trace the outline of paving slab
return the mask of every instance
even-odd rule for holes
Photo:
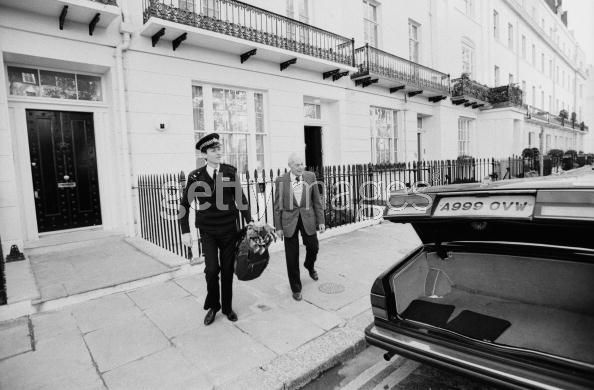
[[[67,335],[53,338],[43,343],[38,344],[35,351],[24,353],[9,359],[0,361],[0,388],[5,389],[61,389],[63,384],[71,382],[73,385],[67,388],[75,389],[78,384],[78,389],[90,388],[101,383],[82,337],[74,335]]]
[[[175,279],[174,282],[181,287],[193,295],[197,297],[204,297],[206,294],[206,284],[205,277],[203,273],[199,274]]]
[[[195,296],[188,296],[186,297],[178,298],[167,301],[161,301],[160,304],[153,306],[145,311],[146,316],[169,338],[180,335],[191,330],[199,327],[203,327],[203,319],[206,313],[203,309],[203,303],[199,302]]]
[[[315,283],[310,279],[304,282],[302,291],[303,299],[324,310],[335,311],[356,301],[365,296],[369,296],[370,289],[370,285],[357,282],[337,275],[333,272],[325,269],[318,269],[319,280]]]
[[[254,338],[259,342],[278,354],[282,354],[294,349],[303,344],[319,336],[324,333],[324,329],[305,320],[287,310],[276,308],[272,310],[263,312],[243,320],[240,319],[236,324],[240,329]]]
[[[169,300],[190,296],[189,292],[185,290],[177,284],[173,282],[165,282],[165,283],[152,286],[144,287],[128,293],[128,296],[135,302],[137,306],[143,310],[153,307]]]
[[[60,310],[60,311],[41,313],[32,316],[31,319],[33,326],[33,331],[36,342],[43,342],[47,340],[61,335],[68,334],[80,335],[81,333],[76,320],[69,309]]]
[[[87,334],[84,337],[90,351],[97,365],[100,372],[105,372],[169,347],[170,343],[157,327],[147,318],[143,316],[139,316],[120,323],[118,325],[106,327]]]
[[[224,383],[246,372],[252,368],[258,367],[276,357],[275,353],[235,326],[222,316],[218,315],[214,323],[209,326],[198,328],[173,339],[174,344],[188,360],[208,373],[216,384]]]
[[[191,363],[175,348],[168,348],[164,350],[127,364],[112,370],[104,374],[104,379],[110,390],[146,390],[189,389],[202,390],[211,389],[213,385],[207,374]]]
[[[4,323],[0,323],[0,360],[32,350],[31,340],[28,322],[28,318],[25,317]]]
[[[127,295],[122,293],[107,296],[77,305],[72,308],[72,313],[79,327],[83,333],[90,332],[108,326],[112,325],[120,321],[124,321],[131,317],[139,316],[142,312]]]

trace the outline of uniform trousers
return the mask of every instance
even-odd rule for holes
[[[235,245],[238,233],[234,230],[225,232],[205,232],[200,230],[203,254],[205,258],[205,275],[207,286],[207,294],[204,305],[205,310],[211,309],[217,311],[222,308],[222,313],[227,314],[232,311],[232,288],[234,269]],[[220,293],[219,292],[219,272],[221,276]]]
[[[301,292],[302,286],[300,278],[299,259],[299,242],[298,237],[300,232],[304,244],[306,248],[306,255],[304,265],[305,268],[309,270],[313,270],[319,248],[318,238],[316,232],[312,235],[307,235],[300,216],[293,236],[289,237],[285,237],[284,241],[287,269],[290,286],[293,293]]]

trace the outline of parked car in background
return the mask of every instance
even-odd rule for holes
[[[594,389],[594,172],[562,176],[427,188],[422,194],[392,194],[384,213],[384,219],[398,223],[411,223],[423,243],[379,276],[372,286],[371,299],[374,321],[365,331],[368,343],[386,349],[388,358],[397,353],[424,362],[453,369],[514,388],[565,389]]]

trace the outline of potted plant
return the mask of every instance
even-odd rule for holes
[[[569,116],[568,111],[564,109],[562,109],[559,113],[559,117],[561,118],[561,122],[562,126],[564,126],[564,122]]]
[[[571,113],[571,118],[572,128],[575,128],[575,124],[577,120],[577,114],[574,112]]]

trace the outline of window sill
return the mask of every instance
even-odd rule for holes
[[[32,97],[22,96],[8,95],[8,102],[29,103],[49,104],[53,105],[74,106],[88,107],[91,106],[93,107],[108,108],[108,104],[104,101],[71,100],[69,99],[60,99],[41,97]]]

